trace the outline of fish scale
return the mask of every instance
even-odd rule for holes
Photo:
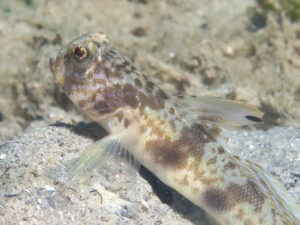
[[[160,180],[177,191],[202,209],[220,225],[300,225],[300,209],[280,184],[275,179],[256,164],[228,153],[218,141],[221,130],[219,125],[225,122],[243,125],[260,122],[262,113],[253,107],[246,104],[212,98],[179,96],[175,97],[169,96],[146,76],[138,72],[132,64],[118,52],[111,47],[105,34],[100,32],[92,32],[75,39],[50,59],[50,66],[57,84],[60,88],[82,112],[105,128],[111,134],[98,141],[81,156],[74,168],[75,172],[88,166],[102,164],[104,152],[109,152],[117,145],[129,151],[131,155],[149,170],[153,172]]]

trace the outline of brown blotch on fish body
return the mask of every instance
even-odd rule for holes
[[[214,157],[208,160],[206,164],[207,164],[207,166],[215,164],[217,161],[217,156]]]
[[[102,50],[101,58],[102,58],[101,64],[97,64],[99,68],[104,70],[105,74],[108,78],[113,77],[121,79],[124,78],[125,74],[129,74],[136,70],[132,63],[126,59],[127,58],[121,56],[117,51],[111,48],[106,48]]]
[[[114,115],[118,118],[119,123],[120,122],[122,121],[124,117],[124,113],[121,111],[120,111]]]
[[[175,120],[170,120],[169,123],[170,126],[173,131],[177,131],[176,130]]]
[[[165,92],[160,89],[158,89],[156,94],[155,96],[156,98],[165,99],[163,100],[168,99],[168,97]]]
[[[191,163],[193,164],[189,166],[188,170],[192,171],[193,177],[193,181],[202,180],[203,180],[205,173],[203,170],[199,170],[200,166],[199,168],[200,162],[193,162],[195,163]]]
[[[170,143],[163,141],[158,141],[155,143],[152,142],[150,146],[151,146],[150,149],[154,155],[156,163],[158,163],[171,168],[175,168],[184,167],[186,161],[188,156],[188,149],[181,146],[180,142],[176,142]]]
[[[234,163],[230,162],[229,162],[224,166],[223,171],[224,172],[229,169],[232,170],[237,167],[236,166]]]
[[[221,132],[221,128],[220,127],[215,125],[211,123],[206,124],[205,121],[202,121],[202,127],[203,125],[204,129],[208,131],[207,133],[209,133],[209,134],[214,140],[219,136]]]
[[[149,81],[147,81],[146,86],[146,90],[148,93],[152,93],[153,89],[155,86],[155,84],[153,82]]]
[[[126,118],[124,120],[124,127],[127,128],[128,128],[128,127],[130,124],[130,120]]]
[[[264,197],[263,193],[259,191],[259,187],[254,183],[249,181],[243,185],[233,184],[229,185],[226,189],[215,188],[211,188],[207,189],[204,193],[204,199],[208,206],[210,206],[212,209],[220,211],[229,210],[236,205],[243,202],[246,202],[254,206],[255,211],[260,211],[264,202]]]
[[[204,200],[207,204],[210,207],[215,210],[219,211],[223,211],[228,209],[230,199],[228,197],[226,192],[220,189],[215,188],[211,188],[207,190],[206,190],[204,194]]]
[[[111,66],[109,67],[104,67],[103,69],[104,73],[107,78],[113,78],[111,77],[119,78],[119,79],[123,78],[123,74],[119,71],[121,70],[114,70],[113,72],[112,68],[114,67]]]
[[[131,85],[127,84],[125,86],[124,85],[122,89],[123,95],[123,101],[130,106],[130,107],[135,108],[138,106],[139,102],[137,98],[137,93],[136,89]]]
[[[81,108],[86,107],[84,106],[90,103],[95,102],[96,96],[97,98],[97,94],[96,92],[94,93],[90,96],[85,99],[79,100],[77,103],[78,107]]]
[[[128,61],[128,60],[124,58],[122,63],[117,65],[116,66],[117,70],[122,71],[123,71],[128,74],[129,73],[131,73],[137,69]]]
[[[63,91],[68,95],[70,95],[73,91],[75,88],[85,86],[87,85],[87,81],[84,79],[83,78],[85,71],[85,69],[83,72],[77,71],[70,71],[70,73],[65,74],[64,77],[64,84],[62,87]]]
[[[138,88],[142,88],[143,84],[142,86],[142,83],[139,78],[135,78],[134,82],[135,80],[135,84]]]
[[[129,119],[125,117],[124,113],[122,111],[119,111],[113,115],[118,119],[119,124],[120,123],[123,122],[123,126],[126,128],[128,128],[129,124],[130,126],[130,121]]]
[[[243,209],[239,209],[235,217],[240,220],[242,220],[245,215],[245,211]]]
[[[154,110],[159,110],[164,108],[165,104],[165,99],[161,98],[157,98],[153,96],[149,95],[145,95],[144,93],[140,92],[139,93],[139,99],[141,104],[141,108],[143,109],[148,106]]]
[[[97,113],[104,114],[110,113],[114,111],[116,109],[111,107],[106,103],[108,102],[104,101],[98,101],[94,104],[93,109],[93,111],[96,111]]]
[[[117,85],[110,86],[103,90],[99,94],[104,98],[100,100],[95,102],[94,105],[93,109],[101,114],[109,113],[113,112],[119,108],[124,106],[128,106],[132,108],[136,108],[138,106],[139,102],[137,98],[137,94],[136,90],[133,86],[129,84],[123,85],[115,84]]]
[[[176,140],[172,141],[168,141],[161,138],[157,140],[148,141],[146,144],[146,148],[153,156],[154,161],[159,164],[173,169],[177,169],[182,168],[186,166],[188,157],[193,157],[197,161],[201,161],[204,151],[204,147],[208,140],[204,138],[203,128],[199,124],[195,124],[190,127],[184,127],[180,134],[180,138]]]
[[[224,148],[221,146],[219,146],[218,149],[218,154],[224,154],[225,152]]]
[[[212,185],[218,181],[220,179],[218,178],[204,177],[200,180],[202,184],[207,185],[207,186]],[[214,174],[214,172],[211,172],[211,174]]]
[[[189,185],[188,179],[187,175],[183,175],[185,176],[181,179],[177,181],[180,185],[187,186]]]
[[[247,202],[253,205],[254,205],[256,211],[260,211],[264,202],[264,198],[265,198],[259,187],[253,182],[248,181],[245,185],[240,185],[234,184],[229,186],[228,190],[233,197],[232,200],[236,202],[235,203],[243,202]]]

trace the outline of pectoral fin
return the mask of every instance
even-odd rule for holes
[[[73,176],[80,173],[88,171],[96,167],[99,167],[105,163],[107,162],[108,156],[111,156],[117,154],[122,151],[122,147],[120,145],[120,140],[122,136],[122,134],[117,134],[113,135],[109,135],[95,142],[72,164],[68,171],[68,176]]]
[[[173,103],[179,111],[182,116],[185,116],[198,121],[209,121],[217,123],[221,125],[241,126],[254,124],[262,122],[263,113],[259,109],[254,106],[241,102],[223,99],[213,97],[209,97],[201,96],[203,97],[183,96],[177,96],[173,98]]]
[[[106,167],[113,171],[118,165],[122,165],[123,171],[128,175],[132,175],[133,173],[132,167],[135,169],[138,169],[140,165],[136,159],[125,149],[121,145],[121,140],[123,136],[122,132],[114,135],[109,135],[99,140],[94,143],[81,155],[73,162],[67,167],[67,177],[70,178],[80,174],[90,172],[94,169],[98,169],[102,167]]]

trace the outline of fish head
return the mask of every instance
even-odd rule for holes
[[[93,32],[80,36],[79,38],[75,39],[68,44],[50,57],[50,68],[54,76],[55,81],[59,88],[69,96],[81,89],[87,88],[88,82],[89,80],[93,79],[93,74],[97,72],[96,70],[99,69],[99,64],[101,67],[101,49],[105,47],[108,42],[104,33],[98,32]]]
[[[98,32],[92,32],[83,35],[72,41],[52,56],[50,58],[50,67],[55,79],[56,83],[60,88],[70,99],[74,104],[93,119],[98,119],[114,112],[121,108],[126,108],[135,109],[140,105],[142,108],[141,102],[152,103],[153,98],[153,106],[162,105],[160,99],[157,100],[157,95],[159,98],[159,93],[154,96],[147,96],[157,92],[151,83],[147,85],[143,88],[141,83],[145,81],[145,77],[138,73],[132,64],[124,57],[110,46],[105,34]]]

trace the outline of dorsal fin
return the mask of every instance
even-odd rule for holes
[[[201,122],[205,120],[217,123],[221,125],[239,126],[256,124],[262,122],[263,113],[257,108],[249,104],[237,101],[230,100],[212,97],[200,96],[175,96],[171,98],[173,105],[175,105],[181,115]]]

